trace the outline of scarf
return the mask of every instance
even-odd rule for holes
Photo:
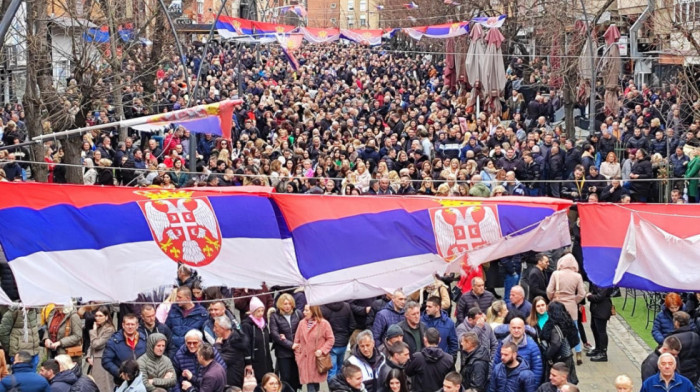
[[[265,328],[266,324],[265,319],[264,317],[258,318],[254,317],[252,314],[248,316],[261,330]]]
[[[539,314],[537,315],[537,319],[539,328],[543,330],[544,326],[549,319],[549,317],[548,313],[545,313],[541,315]]]
[[[54,315],[49,326],[49,339],[53,342],[59,341],[58,331],[62,322],[66,316],[62,309],[59,309],[54,312]]]

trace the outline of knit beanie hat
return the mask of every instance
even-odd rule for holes
[[[249,307],[249,311],[252,315],[256,310],[260,308],[264,308],[264,305],[261,300],[257,297],[252,297],[250,301]]]

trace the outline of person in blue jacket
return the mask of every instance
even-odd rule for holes
[[[35,372],[37,371],[32,364],[33,357],[28,351],[19,351],[14,357],[14,364],[11,366],[12,374],[5,377],[0,381],[0,392],[10,391],[14,388],[23,392],[50,392],[51,390],[48,381],[43,377]]]
[[[527,362],[519,354],[519,347],[513,342],[506,342],[498,350],[499,363],[495,366],[491,376],[489,385],[488,392],[536,392],[539,383],[539,379],[530,369]]]
[[[146,352],[146,336],[142,333],[138,331],[139,325],[138,318],[133,314],[128,314],[123,317],[122,328],[111,336],[108,341],[105,348],[102,359],[102,367],[106,370],[114,377],[115,383],[118,386],[122,381],[119,370],[122,363],[126,360],[131,359],[136,360]]]
[[[376,346],[378,347],[383,343],[385,334],[389,326],[399,323],[405,319],[404,313],[404,309],[406,302],[406,295],[400,290],[396,290],[392,296],[392,300],[387,303],[384,308],[377,312],[372,328]]]
[[[527,362],[528,368],[534,374],[536,381],[534,382],[538,385],[543,378],[543,366],[540,349],[536,342],[529,336],[525,334],[525,325],[523,319],[517,317],[512,319],[509,325],[510,334],[504,338],[502,342],[500,342],[493,360],[494,372],[495,366],[501,363],[502,356],[501,353],[501,348],[507,344],[512,343],[516,345],[518,357]]]
[[[191,330],[202,330],[209,317],[207,310],[199,304],[195,304],[192,300],[192,294],[191,289],[187,286],[181,286],[177,289],[176,296],[177,304],[172,306],[166,320],[166,324],[172,332],[172,346],[179,348],[185,343],[185,334]]]
[[[441,309],[441,299],[436,296],[431,296],[426,301],[426,305],[425,314],[421,317],[421,321],[425,324],[427,328],[436,328],[440,334],[440,341],[438,345],[443,351],[449,354],[454,358],[457,358],[457,353],[459,349],[459,343],[457,338],[455,325],[454,322],[445,311]]]
[[[695,388],[689,379],[676,373],[677,363],[676,358],[670,353],[664,353],[659,356],[657,363],[659,369],[658,373],[644,380],[640,392],[694,392]]]

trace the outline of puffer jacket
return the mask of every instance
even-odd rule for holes
[[[179,392],[183,380],[182,377],[183,370],[189,370],[193,376],[190,382],[194,385],[199,381],[201,367],[198,362],[195,354],[189,352],[187,346],[183,344],[171,360],[177,377],[177,381],[171,390],[173,392]],[[215,347],[214,349],[214,360],[217,362],[226,370],[226,364]]]
[[[119,368],[123,361],[130,359],[136,360],[146,352],[146,338],[142,333],[138,332],[139,337],[134,350],[126,344],[123,330],[118,330],[108,341],[102,357],[102,367],[106,370],[115,378],[115,382],[119,383]]]
[[[57,373],[54,378],[50,381],[51,391],[54,392],[70,392],[71,388],[76,382],[79,378],[70,370],[67,370]]]
[[[396,324],[404,320],[404,310],[397,312],[394,308],[393,301],[389,301],[382,310],[381,310],[376,314],[372,328],[373,335],[375,340],[375,345],[380,346],[383,342],[384,336],[389,326]]]
[[[356,389],[349,385],[346,380],[341,373],[337,375],[328,382],[328,387],[330,392],[369,392],[364,389]]]
[[[462,361],[460,370],[463,380],[462,385],[465,390],[470,389],[479,392],[485,392],[488,387],[489,379],[491,355],[489,351],[486,347],[480,346],[470,353],[462,351]]]
[[[652,330],[652,335],[654,339],[658,344],[662,344],[665,337],[674,331],[673,314],[664,306],[662,311],[657,314],[654,320]],[[679,309],[684,311],[684,308]]]
[[[176,305],[172,306],[169,313],[165,324],[172,330],[172,339],[174,347],[181,347],[184,343],[184,337],[187,332],[193,329],[202,331],[204,324],[209,318],[208,312],[200,304],[195,304],[195,308],[191,310],[189,314],[185,318],[181,307]]]
[[[43,377],[36,373],[36,371],[30,363],[16,363],[11,367],[13,377],[4,377],[0,383],[0,391],[9,391],[14,386],[18,387],[21,392],[50,392],[51,390],[48,381]]]
[[[130,385],[126,380],[117,388],[115,392],[146,392],[146,389],[144,385],[143,378],[143,373],[139,373]]]
[[[355,319],[350,305],[346,302],[336,302],[321,306],[321,310],[324,317],[330,323],[335,339],[334,347],[346,347],[348,344],[350,336],[355,329],[356,325]]]
[[[526,335],[524,339],[522,339],[518,345],[518,357],[527,362],[529,370],[534,374],[535,378],[534,382],[537,383],[542,379],[543,373],[543,364],[541,354],[539,347],[532,338]],[[500,354],[503,344],[512,341],[512,335],[508,335],[499,345],[493,358],[493,364],[496,365],[501,363],[501,358]],[[502,391],[502,388],[497,391]]]
[[[295,334],[299,323],[303,318],[302,313],[295,309],[290,316],[290,322],[287,321],[284,315],[280,314],[275,308],[271,308],[276,310],[269,317],[270,340],[271,339],[276,358],[294,358],[294,352],[292,349]],[[284,335],[285,339],[281,339],[281,335]]]
[[[248,337],[242,333],[240,329],[233,329],[228,339],[223,340],[219,343],[215,343],[214,346],[219,352],[226,364],[227,378],[228,385],[241,387],[243,383],[244,369],[246,365],[251,363],[251,359],[248,355],[249,344]]]
[[[453,357],[438,347],[426,347],[419,352],[415,353],[411,360],[407,365],[405,370],[407,376],[412,377],[412,381],[411,390],[416,392],[429,391],[437,391],[441,386],[444,378],[451,370],[453,366]]]
[[[432,317],[425,314],[421,317],[421,321],[425,324],[427,328],[434,328],[438,330],[441,338],[438,346],[444,351],[454,357],[457,355],[459,348],[454,321],[449,317],[445,311],[441,311],[440,317]]]
[[[167,339],[164,334],[154,333],[147,338],[147,346],[146,353],[137,360],[140,370],[147,380],[152,381],[145,383],[147,391],[150,392],[157,388],[170,389],[176,384],[175,370],[170,359],[164,355],[155,355],[154,350],[157,343],[161,341],[166,341],[166,350],[167,348]],[[172,374],[166,379],[165,375],[169,372]]]
[[[522,357],[518,356],[519,365],[508,372],[505,365],[501,363],[497,364],[494,368],[493,373],[490,378],[489,392],[534,392],[537,390],[539,377],[538,379],[529,368],[528,364]]]
[[[25,321],[24,312],[18,309],[9,311],[4,314],[0,323],[0,341],[10,357],[14,357],[15,354],[20,351],[26,351],[33,355],[39,354],[40,341],[38,331],[38,317],[36,309],[26,309],[26,318],[28,326],[28,332],[25,339],[24,323]]]

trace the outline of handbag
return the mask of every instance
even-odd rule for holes
[[[242,392],[254,392],[254,391],[257,386],[257,381],[252,371],[246,369],[246,373],[243,382],[242,389],[241,387]]]
[[[83,350],[82,337],[78,345],[70,347],[66,347],[65,350],[66,354],[71,357],[83,357]],[[65,337],[68,337],[71,333],[71,321],[69,316],[66,322]]]
[[[315,357],[316,370],[320,374],[324,374],[331,370],[333,366],[330,354],[323,354],[320,356]],[[317,350],[318,344],[318,340],[320,333],[320,323],[319,323],[314,346]]]

